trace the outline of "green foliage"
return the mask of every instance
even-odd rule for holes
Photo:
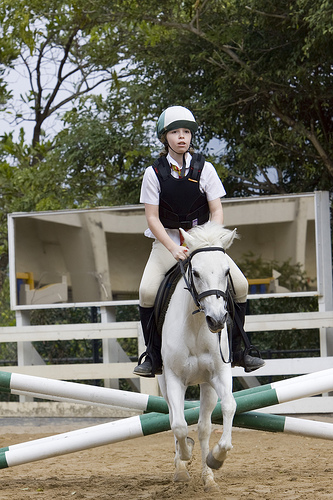
[[[11,326],[15,325],[15,316],[14,312],[10,310],[9,297],[9,279],[8,272],[1,272],[0,277],[0,326]]]
[[[179,18],[179,2],[169,2],[167,7],[150,2],[149,10],[155,17],[142,14],[143,22],[137,27],[132,49],[138,63],[138,80],[148,87],[147,97],[159,110],[172,103],[189,105],[201,122],[202,146],[212,138],[220,138],[225,146],[220,159],[229,170],[229,178],[225,181],[228,195],[268,194],[311,191],[318,189],[331,190],[333,184],[332,105],[331,72],[333,49],[331,24],[332,12],[327,2],[291,1],[264,2],[260,0],[220,2],[212,0],[208,2],[181,3],[182,14]]]
[[[75,207],[81,207],[106,206],[138,203],[140,188],[143,172],[150,159],[149,137],[142,126],[140,114],[134,105],[130,106],[128,102],[117,92],[115,96],[105,101],[99,96],[84,101],[65,115],[64,128],[55,138],[53,149],[39,168],[46,172],[53,170],[57,177],[52,181],[63,186],[64,203],[68,206]]]
[[[133,321],[140,321],[139,314],[139,310],[137,306],[117,306],[116,311],[116,321],[120,322]],[[138,356],[138,343],[137,339],[123,338],[125,339],[118,339],[119,343],[124,350],[128,356],[136,360]],[[128,387],[126,390],[130,390]]]

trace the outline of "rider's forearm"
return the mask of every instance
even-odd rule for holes
[[[160,241],[171,253],[177,245],[170,237],[166,231],[159,218],[159,212],[157,207],[150,205],[146,205],[145,208],[146,217],[148,224],[149,228],[154,235],[156,239]]]
[[[219,224],[223,225],[224,221],[224,217],[223,210],[220,198],[216,199],[208,202],[210,213],[210,220]]]
[[[148,225],[150,229],[156,238],[172,253],[172,251],[177,244],[172,240],[166,231],[159,219],[157,220],[156,219],[148,221]]]

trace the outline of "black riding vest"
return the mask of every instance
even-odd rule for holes
[[[159,213],[160,220],[165,228],[176,229],[182,228],[187,230],[194,226],[203,224],[209,220],[209,208],[206,194],[201,192],[199,188],[199,182],[201,174],[205,161],[204,157],[200,154],[193,154],[188,174],[185,177],[177,179],[171,175],[171,168],[169,163],[165,156],[158,158],[153,165],[154,170],[159,180],[161,190],[160,194]]]

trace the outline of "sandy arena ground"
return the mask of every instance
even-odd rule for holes
[[[276,434],[235,428],[233,434],[233,447],[222,469],[214,474],[221,490],[205,494],[201,481],[200,449],[196,433],[196,426],[191,426],[189,435],[195,439],[194,456],[189,467],[191,478],[190,483],[173,483],[173,435],[169,432],[48,459],[33,463],[0,470],[0,500],[20,500],[35,499],[56,500],[69,498],[102,500],[115,499],[132,500],[169,499],[192,500],[244,500],[324,500],[333,498],[333,442],[284,434]],[[11,426],[2,421],[0,447],[87,426],[86,422],[79,425],[73,422],[69,425]],[[220,434],[220,428],[215,425],[211,442],[218,441]]]

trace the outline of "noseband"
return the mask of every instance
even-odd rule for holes
[[[200,248],[192,252],[190,256],[184,261],[179,261],[180,269],[186,285],[185,289],[189,291],[198,309],[193,312],[193,314],[204,311],[200,302],[202,298],[212,295],[214,295],[218,298],[223,298],[226,302],[228,298],[227,292],[217,289],[213,289],[205,291],[199,294],[196,289],[194,284],[193,277],[191,261],[194,255],[201,252],[214,251],[221,251],[225,254],[225,250],[221,247],[203,247],[205,248]],[[186,275],[186,269],[188,269],[188,278]]]

